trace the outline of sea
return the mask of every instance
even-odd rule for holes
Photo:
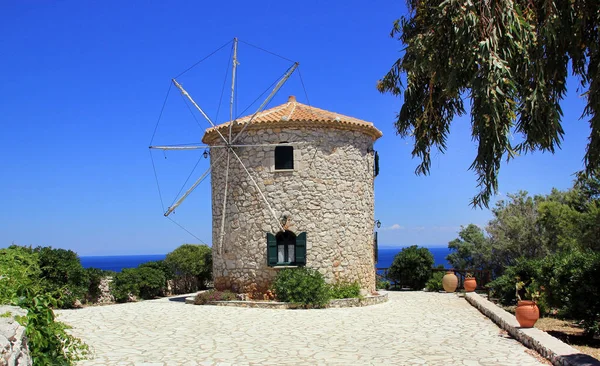
[[[111,256],[81,256],[80,259],[83,267],[87,269],[91,267],[118,272],[125,268],[134,268],[143,263],[153,261],[164,260],[167,254],[153,254],[151,255],[133,255]],[[383,247],[379,249],[377,268],[386,268],[390,267],[396,254],[402,250],[402,247]],[[446,256],[451,252],[447,247],[428,247],[434,258],[435,266],[442,265],[447,268],[451,268],[449,264],[446,260]]]

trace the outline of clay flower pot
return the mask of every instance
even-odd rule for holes
[[[457,287],[458,283],[458,279],[454,273],[453,271],[447,271],[442,280],[443,287],[446,292],[451,293],[455,291]]]
[[[464,288],[466,292],[472,292],[476,289],[477,285],[476,280],[474,277],[466,277],[464,281]]]
[[[515,313],[516,318],[522,328],[529,328],[533,327],[536,322],[539,318],[539,309],[534,301],[525,300],[521,301],[518,301],[518,304]]]

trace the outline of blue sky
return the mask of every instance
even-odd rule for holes
[[[394,20],[405,12],[404,3],[395,1],[209,2],[85,1],[26,1],[2,3],[0,14],[0,150],[2,158],[0,165],[0,248],[12,244],[41,245],[73,249],[81,255],[161,254],[196,239],[163,217],[147,147],[171,78],[234,37],[298,61],[311,105],[374,122],[385,135],[375,145],[381,156],[381,174],[376,180],[376,216],[383,224],[379,237],[381,246],[413,245],[445,246],[463,225],[470,223],[483,225],[492,217],[488,210],[472,209],[468,203],[476,191],[476,179],[468,169],[475,155],[475,143],[471,140],[469,116],[454,120],[446,153],[433,156],[431,176],[414,176],[417,161],[410,158],[411,141],[397,137],[392,124],[402,100],[376,92],[375,84],[398,56],[400,44],[388,36]],[[561,150],[554,155],[538,153],[517,158],[501,168],[500,195],[524,189],[532,193],[547,193],[553,186],[564,190],[571,185],[572,173],[581,169],[589,128],[587,122],[579,119],[584,104],[572,79],[569,93],[563,104],[565,137]],[[239,112],[289,66],[289,62],[240,43]],[[220,123],[228,117],[223,109],[217,118],[216,110],[231,47],[226,48],[179,79]],[[205,124],[200,128],[189,114],[176,92],[171,94],[154,142],[169,143],[200,141]],[[177,210],[174,219],[204,241],[211,241],[210,196],[208,180]],[[202,152],[154,155],[166,203],[170,203]],[[291,94],[306,103],[299,77],[295,73],[270,106],[282,103]],[[193,178],[206,169],[207,160],[201,160]]]

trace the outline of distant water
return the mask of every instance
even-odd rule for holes
[[[90,267],[119,272],[124,268],[134,268],[143,263],[151,261],[165,260],[166,254],[157,254],[155,255],[135,255],[113,256],[81,256],[80,259],[83,267],[88,268]],[[402,250],[402,247],[384,247],[379,249],[379,253],[377,267],[382,268],[390,267],[396,254]],[[446,260],[446,256],[450,253],[450,249],[443,247],[434,247],[429,248],[434,258],[435,266],[442,265],[447,268],[451,267]]]
[[[376,265],[377,268],[389,268],[391,265],[396,254],[402,250],[402,247],[387,248],[383,247],[384,248],[379,248],[378,262]],[[446,247],[432,247],[428,248],[432,254],[434,258],[434,266],[442,265],[446,268],[451,268],[450,264],[447,262],[446,257],[450,253],[450,249]]]
[[[143,263],[153,261],[164,260],[166,256],[165,254],[159,254],[155,255],[135,255],[113,256],[80,256],[81,263],[84,268],[90,268],[90,267],[119,272],[125,268],[134,268]]]

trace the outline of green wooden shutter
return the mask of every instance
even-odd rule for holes
[[[303,233],[298,234],[296,238],[295,254],[296,258],[296,265],[305,265],[306,263],[306,232],[301,232]]]
[[[378,152],[375,152],[374,161],[374,177],[378,176],[379,172],[379,156]]]
[[[266,234],[267,242],[267,260],[268,266],[275,266],[277,263],[277,241],[275,235],[271,234],[272,233],[268,233]]]

